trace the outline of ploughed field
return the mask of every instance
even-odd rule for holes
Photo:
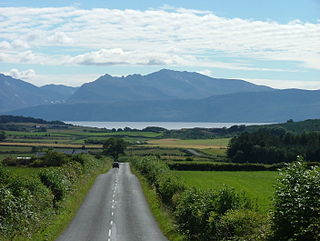
[[[173,171],[175,175],[182,178],[185,183],[189,186],[193,187],[197,187],[205,189],[218,189],[222,187],[222,185],[227,185],[234,188],[238,192],[244,191],[250,198],[257,201],[258,206],[259,210],[264,211],[269,211],[272,207],[272,200],[274,193],[274,185],[278,176],[278,172],[268,171]]]

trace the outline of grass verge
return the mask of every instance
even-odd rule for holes
[[[148,203],[152,213],[156,220],[161,230],[166,237],[171,241],[179,241],[188,240],[187,237],[182,234],[178,232],[177,227],[175,224],[174,218],[172,216],[170,212],[162,203],[156,192],[148,183],[145,177],[144,177],[136,170],[130,165],[132,172],[136,175],[139,180],[146,199]]]

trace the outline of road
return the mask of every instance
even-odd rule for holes
[[[121,163],[119,168],[114,168],[105,174],[99,175],[94,184],[70,225],[60,237],[55,241],[168,241],[161,232],[150,211],[145,199],[139,182],[135,175],[132,174],[128,163]]]
[[[199,156],[203,156],[204,155],[200,153],[193,149],[187,149],[185,150],[193,155]]]

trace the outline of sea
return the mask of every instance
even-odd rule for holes
[[[226,123],[204,122],[106,122],[86,121],[65,121],[63,122],[79,126],[95,127],[111,129],[114,128],[116,129],[128,127],[133,129],[137,129],[141,130],[147,127],[162,127],[166,129],[171,130],[187,128],[193,128],[197,127],[204,128],[221,128],[225,127],[228,128],[234,125],[257,125],[272,124],[270,123]]]

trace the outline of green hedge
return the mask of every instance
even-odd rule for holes
[[[168,162],[168,164],[169,168],[173,170],[194,171],[274,171],[284,167],[283,163],[271,165],[255,164],[247,164],[225,163],[213,163],[207,162],[203,163],[199,162]]]
[[[59,167],[50,167],[42,169],[39,173],[39,177],[28,177],[17,176],[6,170],[0,166],[0,241],[4,238],[11,240],[15,237],[25,237],[24,241],[30,239],[34,233],[39,231],[50,224],[51,220],[55,213],[59,212],[61,201],[72,192],[77,183],[95,170],[104,166],[105,160],[100,159],[95,159],[91,156],[82,154],[71,157],[68,157],[67,161],[62,161],[63,164]],[[54,156],[61,156],[59,155],[51,155]]]

